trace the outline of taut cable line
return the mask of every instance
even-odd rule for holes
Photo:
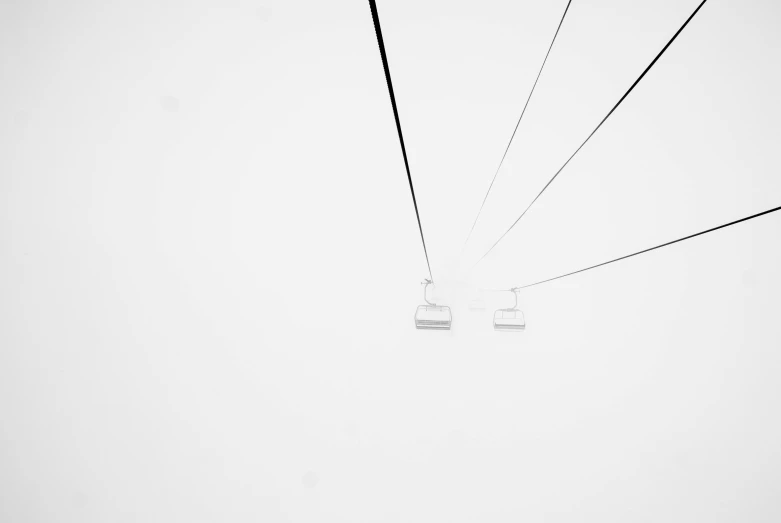
[[[430,278],[433,282],[433,277],[431,269],[417,202],[411,175],[398,112],[383,38],[376,4],[374,0],[369,0],[371,10],[376,34],[379,47],[389,93],[402,152],[408,180],[420,233],[422,243]]]
[[[763,216],[781,210],[781,205],[774,208],[755,214],[715,227],[671,241],[604,262],[554,277],[545,279],[518,287],[520,289],[524,289],[563,278],[620,261],[687,240],[703,235]],[[494,289],[483,289],[486,291],[494,291]]]
[[[506,148],[486,193],[467,237],[462,248],[462,254],[465,249],[468,242],[471,237],[494,183],[506,157],[522,119],[528,106],[543,70],[557,37],[570,6],[572,0],[569,0],[560,21],[533,85]]]
[[[600,128],[621,104],[649,71],[698,12],[707,0],[703,0],[678,30],[642,73],[596,127],[546,184],[538,194],[516,220],[472,267],[472,269],[480,263],[517,224],[562,171]]]

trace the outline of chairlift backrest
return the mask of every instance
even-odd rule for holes
[[[494,329],[500,331],[516,331],[525,329],[525,319],[522,311],[515,309],[500,309],[495,312],[493,323]]]

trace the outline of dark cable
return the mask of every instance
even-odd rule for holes
[[[380,51],[388,89],[391,101],[403,157],[418,224],[422,241],[430,278],[433,282],[433,276],[431,270],[416,198],[410,171],[396,102],[383,39],[375,0],[369,0],[371,10],[378,43]]]
[[[527,108],[550,53],[555,42],[560,29],[566,16],[572,0],[569,0],[560,21],[545,57],[522,111],[496,171],[482,202],[479,210],[463,246],[462,251],[464,250],[473,232],[480,215],[487,200],[489,194],[505,159],[518,128]]]
[[[781,210],[781,205],[774,208],[715,227],[649,248],[605,262],[601,263],[582,269],[522,286],[519,288],[523,289],[538,285],[590,270],[648,252],[715,231],[768,214]]]
[[[496,246],[514,227],[523,217],[541,195],[556,178],[559,174],[612,114],[654,65],[678,36],[706,2],[708,0],[703,0],[689,17],[674,35],[627,91],[585,140],[546,184],[523,212],[507,230],[475,264],[472,269],[483,260]]]

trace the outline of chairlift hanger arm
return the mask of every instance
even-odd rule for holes
[[[512,310],[517,309],[518,301],[518,295],[523,287],[513,287],[509,289],[489,289],[481,288],[480,291],[485,292],[513,292],[515,299],[515,306],[511,309],[503,309],[506,310]]]
[[[433,285],[432,281],[430,279],[426,279],[420,284],[425,286],[424,287],[424,301],[428,304],[432,306],[436,306],[436,304],[429,301],[427,297],[427,289],[429,285]]]
[[[517,309],[518,301],[518,296],[520,289],[517,287],[515,287],[510,289],[510,292],[514,293],[513,294],[515,299],[515,303],[512,309]]]

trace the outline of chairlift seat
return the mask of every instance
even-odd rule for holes
[[[486,306],[484,300],[480,299],[474,299],[469,302],[469,309],[472,311],[481,311],[485,310]]]
[[[500,309],[495,312],[493,321],[494,329],[498,331],[517,331],[525,329],[525,320],[523,312],[517,309]]]
[[[419,305],[415,315],[415,325],[417,329],[436,330],[448,330],[451,328],[452,318],[450,307],[446,306],[430,305]]]

